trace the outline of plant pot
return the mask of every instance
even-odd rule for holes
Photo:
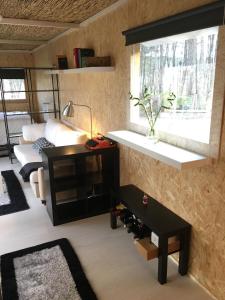
[[[146,138],[147,136],[148,140],[153,141],[151,142],[157,143],[159,139],[154,128],[149,128],[147,131]]]

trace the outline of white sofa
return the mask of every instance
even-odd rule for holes
[[[39,137],[44,137],[50,142],[56,146],[62,146],[85,143],[87,139],[87,135],[84,131],[76,130],[71,128],[59,121],[54,119],[48,119],[47,123],[24,125],[22,131],[23,135],[20,139],[20,144],[15,146],[14,147],[14,152],[19,162],[21,163],[22,167],[28,163],[35,162],[41,162],[43,157],[39,154],[37,150],[33,149],[33,144]],[[44,187],[43,168],[39,168],[38,170],[31,173],[30,176],[30,183],[33,190],[37,198],[40,198],[41,200],[45,200]]]

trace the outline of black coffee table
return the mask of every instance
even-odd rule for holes
[[[151,197],[149,195],[149,200],[146,206],[142,203],[144,192],[135,186],[132,185],[121,186],[117,195],[112,195],[112,201],[115,206],[120,203],[124,204],[130,212],[134,214],[138,218],[153,232],[159,237],[158,254],[158,281],[162,284],[166,283],[167,279],[167,270],[168,248],[168,239],[171,237],[177,236],[180,242],[179,253],[179,266],[178,270],[181,275],[185,275],[187,273],[188,269],[189,251],[190,243],[191,225],[180,217]],[[117,218],[113,210],[111,213],[111,226],[113,230],[117,227]]]

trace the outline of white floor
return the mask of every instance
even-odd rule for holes
[[[212,299],[209,295],[187,276],[181,277],[177,272],[177,267],[170,259],[168,266],[168,283],[164,285],[160,285],[157,280],[157,259],[147,262],[137,253],[132,241],[132,237],[121,227],[116,230],[111,230],[109,223],[109,215],[107,214],[54,227],[53,226],[47,214],[46,209],[34,196],[28,183],[21,182],[30,207],[29,210],[4,216],[0,216],[0,255],[6,253],[64,237],[68,238],[75,249],[78,255],[95,292],[100,300],[168,300],[172,299],[193,300],[208,300]],[[17,172],[20,166],[17,164],[10,165],[8,158],[0,158],[0,170],[14,169]]]

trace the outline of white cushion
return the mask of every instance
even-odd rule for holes
[[[55,145],[55,141],[57,132],[58,131],[60,126],[61,126],[61,124],[58,120],[54,119],[48,119],[47,123],[46,123],[44,135],[47,140]]]
[[[54,141],[55,146],[64,146],[69,145],[80,144],[85,142],[87,138],[85,133],[83,132],[73,130],[65,125],[64,124],[60,124],[60,125],[57,129],[56,135],[55,138],[55,143]]]
[[[49,119],[46,124],[36,124],[28,125],[24,126],[23,132],[29,140],[36,140],[38,135],[45,136],[45,138],[56,146],[63,146],[70,145],[86,143],[87,137],[85,133],[81,131],[76,131],[65,125],[59,121],[54,119]],[[14,152],[17,158],[22,165],[23,166],[28,163],[33,162],[41,162],[42,158],[40,154],[34,149],[32,147],[33,144],[22,144],[14,146]],[[35,132],[35,127],[36,129],[37,132]]]
[[[42,161],[42,157],[41,156],[38,152],[39,151],[34,150],[32,147],[33,144],[21,144],[23,145],[18,145],[14,146],[14,152],[17,158],[21,164],[23,166],[28,163],[33,162],[40,162]]]
[[[25,141],[30,141],[32,142],[37,140],[38,138],[43,137],[44,137],[45,133],[45,123],[42,123],[38,124],[34,124],[24,125],[22,128],[23,137]]]

